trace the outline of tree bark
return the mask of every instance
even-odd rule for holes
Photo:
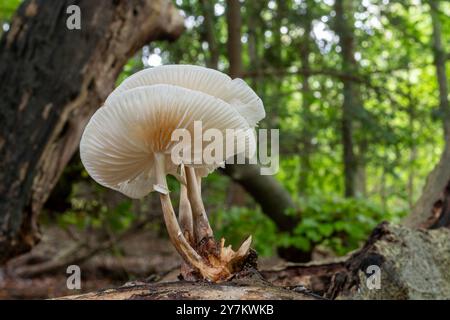
[[[0,263],[33,247],[39,240],[37,221],[38,214],[66,164],[77,149],[80,136],[88,119],[112,90],[118,75],[129,58],[148,41],[163,39],[174,39],[183,31],[183,21],[169,0],[127,1],[123,0],[111,1],[69,0],[59,1],[29,0],[21,5],[12,21],[10,29],[0,41],[0,89],[3,93],[0,108],[0,217]],[[67,6],[77,4],[81,10],[81,30],[69,30],[66,26]]]
[[[345,271],[336,273],[332,278],[331,285],[328,289],[326,296],[333,299],[393,299],[397,300],[450,299],[450,275],[448,271],[450,267],[450,230],[443,228],[436,230],[416,230],[406,227],[391,225],[385,222],[376,227],[363,248],[352,255],[345,263]],[[379,275],[379,282],[373,281]]]
[[[448,81],[446,73],[446,54],[443,47],[442,38],[441,23],[439,17],[439,1],[434,0],[430,0],[431,17],[433,30],[432,39],[432,44],[434,56],[434,62],[436,70],[436,75],[439,88],[439,106],[441,117],[442,117],[445,146],[439,162],[429,175],[428,177],[421,196],[414,206],[412,212],[405,220],[405,224],[409,226],[424,227],[431,227],[450,226],[450,121],[450,107],[448,97]]]

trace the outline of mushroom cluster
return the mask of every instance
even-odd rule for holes
[[[80,154],[82,162],[90,176],[101,185],[118,191],[132,198],[141,198],[153,191],[159,193],[165,222],[171,242],[184,260],[180,274],[186,279],[196,279],[200,278],[216,281],[226,280],[239,270],[242,261],[248,254],[251,242],[251,235],[236,252],[224,244],[224,239],[216,243],[201,196],[201,179],[223,163],[231,156],[256,148],[254,127],[265,115],[262,101],[242,79],[234,79],[216,70],[190,65],[166,65],[140,71],[123,81],[108,97],[103,106],[96,111],[85,128],[80,143]],[[224,152],[221,159],[213,163],[203,161],[203,153],[191,147],[199,142],[202,149],[206,146],[202,137],[195,137],[194,126],[199,120],[204,128],[212,128],[229,138],[225,132],[231,128],[233,133],[233,152]],[[193,157],[184,157],[178,162],[173,161],[173,152],[176,145],[172,134],[180,128],[193,134],[193,139],[183,150]],[[180,197],[178,219],[170,199],[166,175],[173,175],[180,183]]]

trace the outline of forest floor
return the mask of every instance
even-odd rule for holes
[[[179,273],[180,258],[173,248],[168,239],[158,236],[156,232],[147,230],[138,232],[117,244],[116,248],[98,254],[80,264],[82,281],[80,290],[68,290],[66,283],[68,275],[64,269],[30,278],[15,277],[11,272],[5,272],[0,269],[0,299],[38,299],[59,297],[121,286],[127,282],[136,280],[159,281],[171,281],[176,280]],[[50,227],[43,230],[43,240],[27,255],[36,257],[49,256],[57,253],[57,251],[73,242],[67,234],[56,227]],[[259,268],[270,268],[284,261],[276,257],[271,258],[259,258]],[[10,271],[14,271],[15,266],[24,256],[11,260],[7,267]]]

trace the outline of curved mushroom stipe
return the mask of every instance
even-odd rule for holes
[[[231,245],[225,247],[225,240],[223,237],[218,245],[214,239],[213,232],[210,226],[208,219],[200,193],[201,187],[201,176],[197,174],[195,169],[191,167],[185,167],[188,193],[189,199],[191,203],[195,203],[192,207],[194,221],[194,232],[196,243],[195,247],[200,255],[209,261],[212,266],[221,270],[220,275],[223,278],[215,280],[221,280],[229,278],[235,272],[235,266],[238,266],[241,261],[245,259],[249,252],[252,239],[251,235],[243,242],[237,251],[232,250]]]
[[[156,179],[158,186],[154,189],[159,192],[165,223],[170,239],[177,250],[182,257],[196,268],[200,268],[203,262],[201,257],[190,245],[183,234],[177,221],[171,201],[168,193],[166,176],[164,165],[164,156],[160,154],[155,154],[155,167]],[[167,192],[159,191],[164,188],[165,188]]]
[[[185,168],[182,163],[180,166],[180,174],[176,177],[180,184],[180,197],[178,219],[180,227],[185,237],[191,246],[195,245],[194,244],[193,219],[191,206],[188,197],[187,184],[186,179]],[[183,261],[181,265],[181,276],[186,280],[197,280],[197,274],[196,270],[187,262]]]
[[[221,262],[219,258],[219,263],[211,264],[211,260],[202,258],[192,247],[188,242],[181,229],[176,218],[167,187],[167,183],[164,163],[165,159],[163,154],[157,153],[155,155],[155,170],[157,185],[154,189],[159,192],[164,219],[169,236],[172,243],[185,262],[199,271],[199,272],[204,278],[214,282],[229,279],[232,275],[231,269],[228,265],[229,260]]]
[[[180,184],[180,195],[179,214],[178,218],[180,227],[188,241],[188,242],[192,244],[194,240],[193,218],[191,206],[188,197],[188,191],[186,185]]]
[[[202,175],[196,172],[197,180],[198,189],[200,197],[201,197],[202,191],[201,180],[202,182]]]
[[[186,167],[186,177],[188,188],[188,194],[189,200],[191,204],[193,214],[194,226],[194,233],[196,244],[198,244],[202,241],[213,238],[213,232],[210,226],[208,219],[200,193],[199,188],[199,184],[198,177],[196,173],[194,168],[190,167]]]
[[[194,239],[193,220],[192,211],[188,197],[188,193],[186,183],[180,182],[180,198],[178,219],[180,227],[185,237],[190,245],[193,246],[194,244]],[[196,270],[185,261],[183,261],[181,267],[181,274],[184,280],[197,280],[196,274],[197,274]],[[184,170],[184,166],[182,164],[182,170]]]
[[[186,172],[185,167],[183,163],[179,166],[180,174],[176,177],[180,184],[180,195],[179,208],[178,219],[180,227],[182,230],[189,243],[192,244],[194,243],[193,217],[191,205],[189,201],[186,176]]]

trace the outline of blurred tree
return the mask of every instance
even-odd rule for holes
[[[204,18],[205,19],[204,24],[204,29],[203,31],[205,40],[208,45],[209,56],[207,59],[206,66],[210,68],[217,69],[219,60],[220,53],[218,45],[216,38],[216,33],[217,33],[215,29],[216,23],[215,19],[213,2],[206,0],[200,0],[201,7]]]
[[[442,37],[441,16],[444,16],[440,9],[440,1],[436,0],[429,0],[430,12],[432,24],[432,47],[436,72],[436,77],[439,90],[439,113],[442,120],[445,146],[439,162],[428,177],[422,194],[415,206],[411,214],[407,219],[408,224],[416,226],[430,226],[435,227],[450,226],[450,126],[450,113],[448,82],[446,71],[446,62],[448,59],[443,44]]]
[[[343,95],[342,120],[342,134],[345,194],[346,197],[352,197],[356,196],[357,192],[358,179],[362,178],[358,174],[358,169],[362,164],[359,162],[355,153],[355,123],[359,113],[361,113],[362,103],[359,93],[358,85],[351,79],[347,78],[343,78]],[[339,42],[341,50],[342,64],[342,73],[349,75],[358,75],[358,68],[355,59],[355,44],[353,26],[354,22],[353,18],[354,14],[352,0],[343,0],[341,1],[335,1],[335,7],[336,17],[335,26],[336,32],[339,37]]]
[[[299,47],[301,66],[303,70],[310,70],[311,68],[310,62],[312,46],[312,40],[310,36],[312,25],[312,21],[314,18],[314,13],[312,12],[314,4],[312,0],[309,0],[304,2],[306,3],[305,8],[300,9],[299,25],[303,27],[303,35]],[[302,143],[301,148],[300,162],[299,183],[298,189],[301,194],[305,194],[308,189],[311,167],[311,156],[313,148],[312,142],[313,134],[311,126],[304,125],[301,134],[301,139]],[[307,124],[312,119],[311,104],[313,99],[310,84],[310,75],[305,73],[302,78],[302,82],[301,89],[302,95],[301,116]]]

